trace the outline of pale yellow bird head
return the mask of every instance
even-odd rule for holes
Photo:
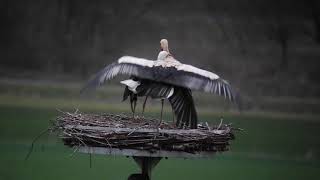
[[[166,39],[161,39],[160,43],[161,51],[168,51],[166,52],[171,53],[169,51],[168,44],[168,40]]]

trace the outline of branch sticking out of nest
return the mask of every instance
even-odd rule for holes
[[[228,150],[229,140],[234,139],[233,128],[229,125],[220,123],[218,126],[209,127],[207,123],[204,125],[198,125],[198,129],[177,129],[174,124],[170,124],[164,122],[158,127],[158,119],[151,119],[140,117],[133,118],[124,114],[114,115],[116,114],[102,114],[98,115],[94,114],[87,114],[62,112],[62,115],[57,117],[53,124],[54,129],[59,129],[61,137],[67,146],[76,147],[80,146],[99,147],[125,149],[146,150],[152,152],[160,150],[173,151],[179,151],[183,152],[194,153],[203,151],[210,152],[224,151]]]

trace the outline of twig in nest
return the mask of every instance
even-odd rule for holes
[[[70,116],[74,116],[74,115],[68,112],[65,112],[57,108],[56,109],[56,110],[62,113]]]
[[[30,147],[28,152],[25,158],[26,161],[30,156],[33,150],[34,144],[38,139],[50,130],[50,128],[49,128],[47,129],[46,129],[39,134],[39,135],[34,138],[31,144],[31,147]]]
[[[78,151],[80,147],[80,145],[76,146],[72,149],[74,149],[72,153],[71,152],[70,157],[73,157],[76,152],[78,152]]]
[[[206,125],[209,131],[211,131],[211,129],[207,122],[206,121]]]
[[[137,130],[146,126],[147,125],[142,125],[144,126],[141,126],[134,128],[134,130],[130,132],[127,136],[129,136]]]
[[[219,130],[223,122],[223,118],[221,118],[220,121],[219,126],[218,124],[217,130]]]

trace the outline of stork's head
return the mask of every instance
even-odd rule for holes
[[[159,52],[157,60],[164,60],[171,54],[169,52],[165,51],[160,51],[160,54]]]
[[[167,39],[161,39],[160,43],[161,51],[167,51],[169,54],[168,41]]]

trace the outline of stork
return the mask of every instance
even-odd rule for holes
[[[192,97],[190,90],[182,87],[176,87],[172,85],[158,82],[150,80],[138,78],[134,76],[127,80],[121,81],[121,83],[126,85],[123,97],[123,101],[130,97],[130,103],[132,112],[134,117],[136,105],[138,95],[139,96],[145,96],[145,101],[144,99],[142,114],[144,114],[145,107],[148,97],[151,97],[153,99],[161,99],[161,110],[160,121],[159,126],[162,121],[164,99],[168,99],[171,104],[174,115],[173,117],[177,117],[176,125],[184,126],[188,126],[191,121],[191,127],[195,128],[197,125],[197,115]],[[158,56],[157,61],[163,60],[161,61],[167,60],[168,56],[168,52],[172,56],[169,51],[168,45],[168,41],[166,39],[162,39],[160,42],[161,51]],[[177,106],[176,101],[181,102],[181,107]],[[184,110],[184,112],[178,111],[182,109]]]
[[[81,91],[86,91],[95,88],[101,85],[119,75],[128,75],[132,77],[131,79],[120,82],[127,86],[124,95],[125,100],[129,95],[133,113],[135,110],[137,96],[146,96],[144,107],[147,97],[149,96],[153,98],[161,98],[162,106],[163,111],[163,99],[165,98],[169,100],[175,115],[177,119],[176,124],[177,127],[189,126],[193,129],[197,128],[197,115],[192,96],[191,90],[196,90],[216,94],[224,97],[232,102],[236,102],[236,94],[227,81],[221,78],[216,74],[190,65],[184,64],[177,60],[170,54],[167,40],[163,38],[160,42],[161,50],[156,61],[129,56],[124,56],[120,58],[115,62],[107,66],[97,73],[86,85]],[[161,113],[161,117],[160,124],[162,119],[162,110]]]

